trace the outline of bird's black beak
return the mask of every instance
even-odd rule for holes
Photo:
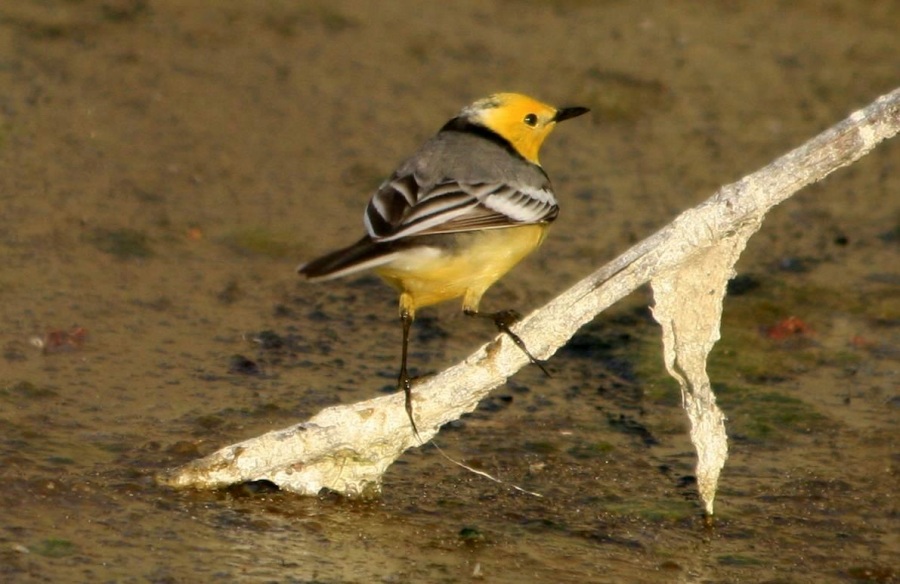
[[[556,114],[553,118],[555,122],[558,122],[576,117],[584,114],[590,111],[588,108],[582,107],[565,107],[557,110]]]

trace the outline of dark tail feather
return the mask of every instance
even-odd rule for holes
[[[386,243],[377,243],[367,236],[349,246],[333,252],[299,266],[297,271],[311,280],[323,280],[336,278],[381,265],[390,261],[398,251],[397,246]]]

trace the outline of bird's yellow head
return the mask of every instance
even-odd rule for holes
[[[581,115],[590,110],[583,107],[573,107],[555,108],[525,95],[513,93],[498,93],[477,101],[462,110],[459,116],[470,122],[486,127],[508,141],[526,160],[539,165],[538,153],[542,144],[558,122]]]

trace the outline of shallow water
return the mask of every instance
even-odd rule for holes
[[[407,453],[389,470],[380,500],[303,499],[254,485],[215,493],[179,492],[156,486],[154,474],[236,441],[305,419],[329,404],[361,400],[391,389],[396,374],[399,332],[394,293],[369,276],[313,286],[297,281],[295,264],[358,237],[367,194],[397,163],[462,105],[493,90],[520,90],[554,103],[590,106],[593,117],[571,121],[552,135],[541,158],[563,202],[562,213],[544,247],[486,295],[484,308],[532,309],[723,185],[767,163],[898,84],[896,2],[695,3],[533,2],[386,3],[254,1],[50,0],[0,7],[0,431],[0,580],[14,582],[370,582],[542,582],[896,582],[900,555],[896,501],[900,367],[900,149],[897,139],[775,209],[743,257],[710,369],[731,433],[731,455],[722,477],[713,526],[704,525],[692,480],[693,459],[676,385],[662,373],[658,333],[642,290],[586,327],[549,362],[553,378],[528,367],[436,441],[447,454],[544,496],[532,497],[466,473],[428,446]],[[425,311],[415,325],[412,361],[417,374],[431,373],[464,357],[494,334],[448,305]],[[285,344],[258,342],[268,330]]]

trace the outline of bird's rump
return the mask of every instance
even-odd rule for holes
[[[328,280],[383,265],[388,263],[409,246],[402,242],[383,243],[375,242],[367,235],[353,244],[301,265],[297,268],[298,272],[313,281]]]

